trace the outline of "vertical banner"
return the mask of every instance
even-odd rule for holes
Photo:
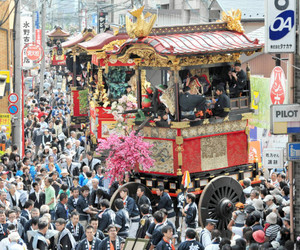
[[[39,29],[39,11],[36,11],[35,14],[35,29]]]
[[[87,12],[84,8],[82,11],[81,9],[81,29],[82,29],[81,31],[85,29],[87,26]]]
[[[266,44],[265,49],[267,53],[295,53],[296,49],[296,27],[295,23],[296,19],[296,7],[295,0],[265,0],[265,4],[266,18],[265,17],[266,39],[265,37]]]
[[[106,12],[102,12],[102,10],[99,14],[98,23],[98,33],[100,33],[104,32],[105,28],[106,20],[106,16],[109,14]]]
[[[0,113],[0,127],[5,126],[6,128],[6,133],[7,139],[10,138],[11,134],[11,115],[9,114],[4,113]]]
[[[32,61],[27,58],[26,54],[26,50],[23,50],[23,49],[28,43],[32,43],[32,39],[33,33],[32,35],[33,28],[32,17],[28,16],[21,16],[21,49],[22,47],[23,54],[22,59],[23,57],[23,61],[22,63],[24,67],[32,67]]]
[[[42,38],[41,29],[36,29],[35,32],[36,44],[41,45],[42,45]]]

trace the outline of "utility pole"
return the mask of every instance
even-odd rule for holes
[[[22,154],[24,145],[23,146],[22,139],[22,118],[23,120],[22,113],[22,104],[24,101],[22,98],[22,78],[21,55],[21,50],[22,52],[21,43],[21,26],[20,28],[21,22],[21,1],[15,0],[16,7],[15,10],[15,14],[14,35],[15,33],[14,40],[14,82],[14,92],[19,96],[19,100],[16,104],[18,107],[19,111],[15,117],[14,115],[13,122],[13,144],[17,145],[19,149],[19,153]]]
[[[78,0],[78,9],[79,23],[79,31],[80,33],[82,29],[81,26],[81,18],[82,20],[81,11],[81,0]]]
[[[46,9],[46,1],[48,0],[44,0],[42,3],[41,16],[41,31],[42,47],[44,50],[45,51],[46,44],[45,31],[45,27]],[[42,95],[44,87],[44,82],[45,64],[45,57],[44,57],[41,62],[40,71],[40,79],[39,96],[41,96]]]

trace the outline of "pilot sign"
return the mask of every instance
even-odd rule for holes
[[[296,7],[295,0],[266,0],[266,20],[265,18],[266,23],[265,28],[266,26],[266,44],[265,48],[266,52],[271,53],[294,53],[296,48],[295,43],[295,33],[296,29],[295,20]]]

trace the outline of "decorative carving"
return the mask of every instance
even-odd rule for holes
[[[184,128],[181,130],[183,138],[190,138],[200,136],[225,133],[236,131],[241,131],[246,129],[247,124],[247,120],[240,120],[238,121],[231,121],[213,124],[210,124],[198,126],[188,128]]]
[[[132,10],[132,11],[128,12],[137,19],[135,23],[133,23],[131,19],[127,16],[126,17],[126,31],[130,38],[136,38],[145,37],[149,35],[156,20],[157,16],[148,12],[145,15],[143,14],[144,6],[140,7],[142,8]],[[147,21],[146,21],[149,17],[150,19],[151,20]]]
[[[218,168],[228,167],[227,152],[227,135],[220,135],[222,136],[217,136],[201,138],[201,166],[202,170],[208,170]]]
[[[116,47],[120,47],[126,40],[124,39],[122,40],[115,40],[104,46],[103,47],[101,50],[96,52],[97,58],[98,59],[103,59],[108,57],[108,54],[107,56],[106,51],[110,51],[116,49]]]
[[[171,56],[165,57],[160,55],[152,48],[142,44],[137,44],[127,50],[126,50],[125,54],[119,57],[118,60],[122,62],[122,63],[126,63],[131,56],[134,55],[139,57],[144,60],[140,61],[140,66],[149,67],[165,67],[175,69],[177,70],[184,66],[191,66],[196,65],[211,64],[229,62],[235,61],[239,60],[241,54],[239,53],[226,54],[222,54],[203,56],[198,56],[184,57],[176,58],[175,56]]]
[[[156,53],[154,49],[147,46],[142,46],[136,45],[128,49],[124,55],[117,59],[123,63],[127,63],[127,62],[131,55],[135,55],[143,59],[140,66],[159,67],[168,67],[172,66],[172,62],[170,62],[168,58],[161,56],[160,55]]]
[[[228,30],[236,31],[242,33],[244,33],[244,31],[243,27],[241,23],[241,16],[242,14],[240,9],[236,9],[238,10],[232,10],[227,13],[223,11],[222,13],[222,17],[221,21],[226,22]]]
[[[176,138],[176,142],[177,146],[175,150],[177,153],[178,151],[178,166],[179,166],[177,171],[177,175],[179,176],[182,175],[181,167],[183,162],[182,159],[182,153],[184,150],[183,145],[182,147],[183,141],[183,137],[181,136],[177,136]]]
[[[188,128],[190,127],[190,123],[189,121],[186,121],[182,122],[171,122],[171,128],[178,129]]]
[[[151,172],[170,173],[174,173],[173,162],[174,157],[173,156],[173,141],[160,140],[156,140],[146,139],[144,140],[154,145],[151,150],[152,151],[152,155],[151,157],[155,160],[154,167],[151,168]]]
[[[176,130],[174,129],[167,128],[151,127],[145,126],[140,132],[140,134],[144,137],[154,138],[169,139],[175,139],[176,137]],[[139,126],[134,126],[135,131],[138,127]]]

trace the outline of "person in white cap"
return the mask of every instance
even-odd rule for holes
[[[277,208],[276,204],[274,202],[274,197],[271,195],[267,195],[264,199],[263,201],[266,203],[266,210],[274,210],[272,209]]]
[[[270,225],[266,230],[265,238],[265,242],[272,242],[276,237],[281,228],[277,223],[277,214],[273,212],[271,212],[266,218],[266,223],[269,223]]]
[[[72,187],[73,186],[72,179],[69,175],[69,173],[67,169],[62,169],[61,171],[61,175],[62,177],[60,178],[62,182],[68,185],[68,187]]]
[[[7,247],[7,249],[14,250],[27,250],[27,246],[26,245],[23,241],[20,236],[17,232],[12,232],[8,237],[9,242],[10,242]]]

